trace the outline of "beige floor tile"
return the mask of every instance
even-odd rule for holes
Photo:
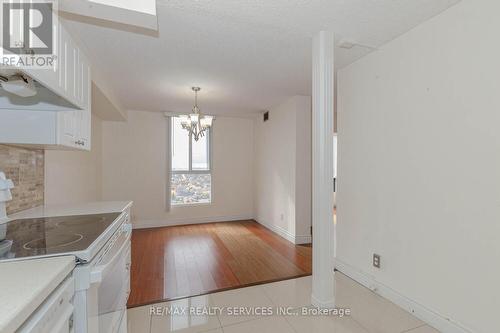
[[[311,284],[312,278],[310,276],[301,278],[282,281],[259,286],[273,302],[276,306],[291,307],[295,308],[305,306],[309,306],[311,303]]]
[[[213,305],[209,295],[194,297],[175,301],[156,304],[158,311],[152,316],[151,323],[151,333],[165,333],[169,332],[184,333],[198,333],[220,328],[220,323],[216,314],[198,314],[190,313],[191,309],[207,309]],[[168,310],[173,310],[173,313],[167,313]]]
[[[328,316],[297,316],[295,317],[286,317],[286,319],[292,326],[297,333],[366,333],[369,331],[366,330],[354,320],[348,317],[341,317],[343,318]]]
[[[376,294],[365,288],[359,288],[342,283],[338,283],[336,290],[336,302],[338,307],[347,308],[351,309],[351,317],[372,333],[400,333],[423,325],[424,323],[406,311]]]
[[[265,293],[262,288],[256,287],[250,287],[246,288],[242,288],[213,294],[210,294],[213,301],[213,305],[224,309],[219,317],[222,327],[240,322],[256,319],[259,317],[243,312],[249,310],[251,311],[256,308],[264,308],[273,307],[273,303]],[[237,310],[242,315],[235,315]],[[244,311],[239,311],[242,306]]]
[[[158,314],[150,316],[151,307],[147,306],[128,310],[128,327],[130,333],[161,333],[165,332],[190,333],[239,333],[252,332],[263,333],[272,332],[321,333],[325,332],[338,333],[440,333],[407,312],[342,274],[338,273],[336,277],[336,301],[338,307],[350,309],[352,315],[341,318],[329,316],[288,316],[284,317],[274,316],[270,317],[245,315],[236,316],[228,315],[227,308],[242,307],[246,309],[258,307],[268,307],[279,306],[296,308],[298,313],[301,307],[310,306],[311,286],[312,278],[308,277],[283,281],[259,286],[239,289],[165,303],[155,304],[161,309],[186,309],[188,313]],[[202,308],[213,307],[225,307],[226,311],[219,315],[189,314],[190,307]]]
[[[415,329],[410,330],[403,333],[440,333],[439,331],[427,325],[426,325],[419,327]]]
[[[224,333],[295,333],[291,325],[282,317],[275,316],[267,317],[255,320],[248,321],[224,327],[223,329]]]
[[[369,289],[360,284],[349,277],[340,272],[336,272],[335,275],[336,288],[341,288],[350,292],[360,293],[367,292],[371,292]]]
[[[143,307],[138,307],[127,310],[127,323],[128,333],[150,333],[150,327],[151,317],[149,313],[149,306],[145,306]]]

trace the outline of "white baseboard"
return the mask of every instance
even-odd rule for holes
[[[277,234],[283,238],[284,238],[294,244],[307,244],[311,243],[312,239],[311,235],[294,235],[287,230],[281,227],[263,222],[256,219],[255,219],[258,223],[269,229]]]
[[[132,221],[133,228],[137,229],[154,228],[161,227],[194,224],[199,224],[217,222],[224,222],[244,220],[255,220],[253,215],[234,215],[232,216],[218,216],[195,218],[177,218],[173,219],[169,218],[161,219],[136,219]],[[286,230],[280,227],[262,223],[258,221],[257,222],[291,242],[295,244],[307,244],[311,243],[311,235],[298,235],[296,236],[290,233]]]
[[[429,325],[444,333],[473,333],[473,331],[465,327],[459,323],[436,312],[414,301],[385,285],[377,281],[374,276],[366,273],[357,268],[350,265],[336,258],[335,263],[335,268],[339,271],[381,296],[402,308]]]
[[[199,224],[217,222],[223,222],[245,220],[253,220],[253,215],[235,215],[231,216],[215,216],[209,217],[187,218],[181,218],[149,219],[137,219],[132,221],[133,227],[134,229],[155,228],[160,227],[173,226],[193,224]]]

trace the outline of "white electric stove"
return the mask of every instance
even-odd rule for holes
[[[77,257],[77,265],[73,273],[75,292],[73,300],[74,309],[73,320],[75,333],[126,333],[126,305],[130,291],[130,242],[132,230],[130,220],[130,203],[120,212],[39,217],[8,220],[0,223],[0,262],[68,255]]]
[[[9,251],[0,254],[0,261],[23,260],[27,258],[72,255],[76,256],[80,262],[89,262],[112,236],[123,221],[119,219],[121,212],[69,216],[60,216],[22,219],[12,220],[0,225],[5,230],[2,235],[4,239],[0,238],[0,242],[7,240],[12,242]]]

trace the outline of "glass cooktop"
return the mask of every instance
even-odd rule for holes
[[[108,213],[104,214],[52,217],[13,220],[4,224],[0,224],[0,260],[45,255],[65,253],[86,250],[116,219],[121,213]]]

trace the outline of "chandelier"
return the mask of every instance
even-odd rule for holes
[[[197,141],[206,134],[204,133],[209,130],[212,125],[212,123],[215,118],[212,116],[204,115],[206,116],[200,114],[200,110],[197,104],[197,93],[202,89],[199,87],[191,87],[195,94],[195,104],[192,110],[192,113],[188,115],[183,115],[179,116],[181,122],[182,128],[188,130],[190,136],[191,136]]]

